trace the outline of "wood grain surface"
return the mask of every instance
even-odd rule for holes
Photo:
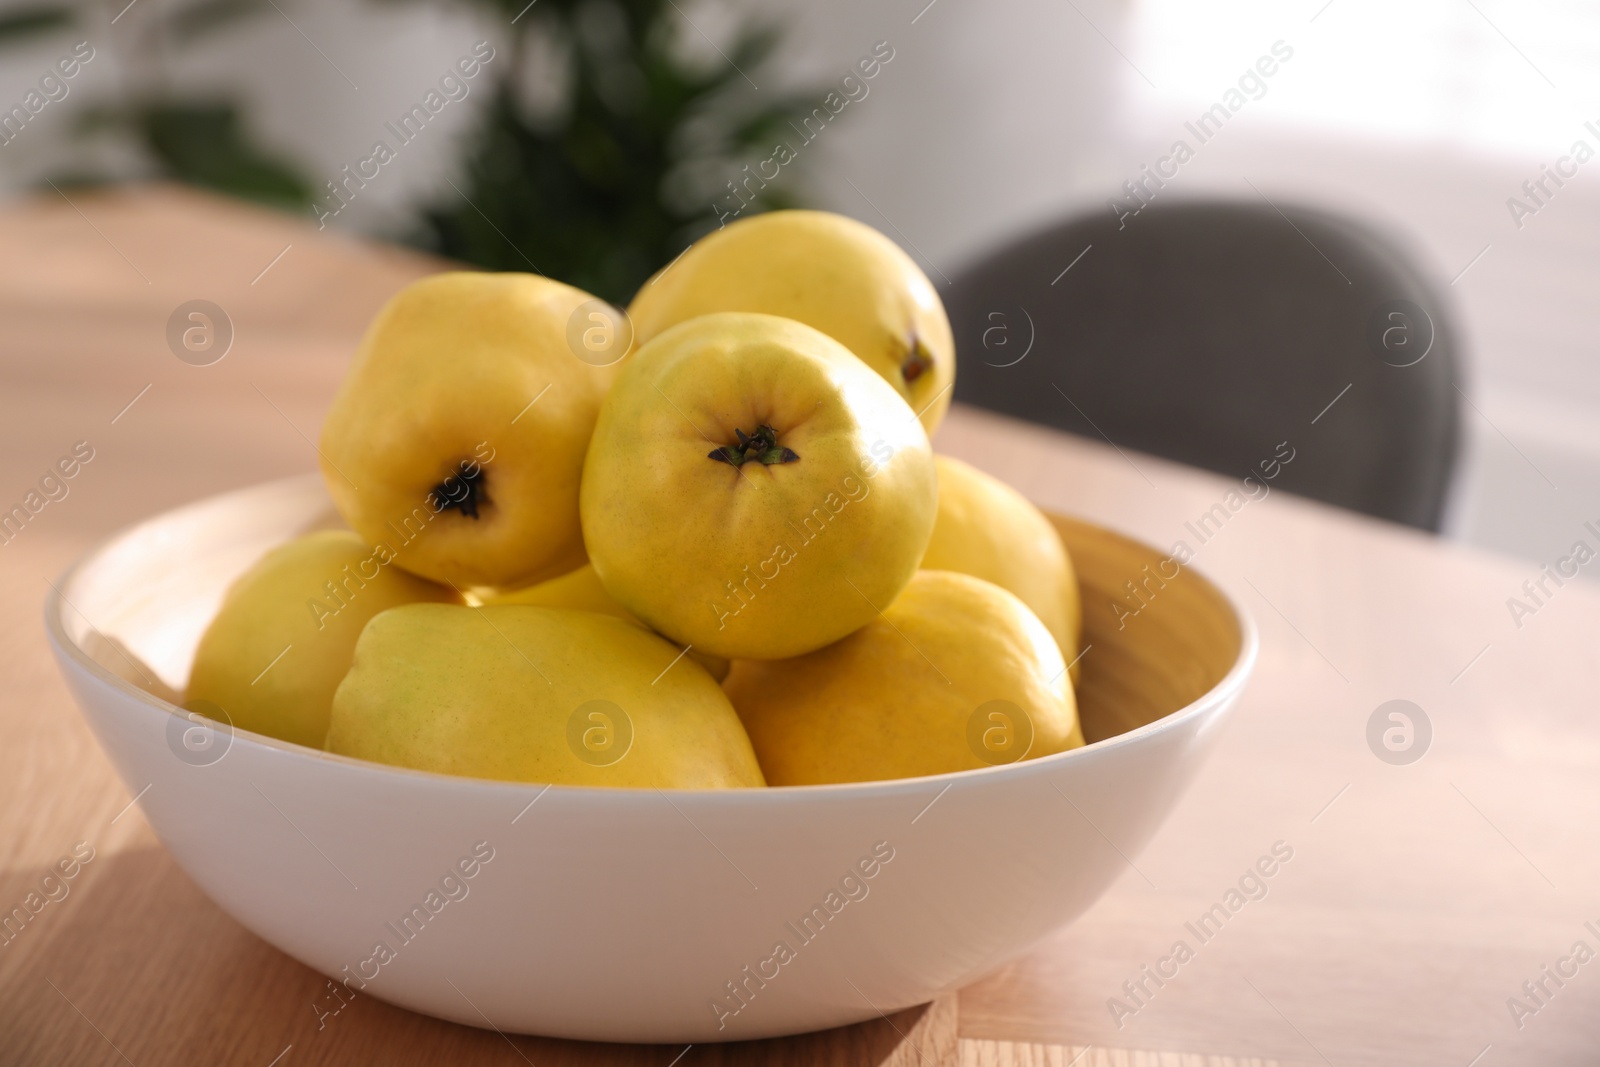
[[[360,998],[318,1028],[316,1007],[326,980],[256,939],[218,911],[169,860],[88,732],[50,661],[39,620],[47,583],[101,536],[181,502],[314,467],[318,424],[367,317],[400,285],[439,266],[415,255],[317,232],[309,223],[156,187],[103,197],[40,198],[0,210],[0,512],[19,501],[81,441],[94,450],[67,487],[0,549],[0,910],[23,901],[64,858],[76,873],[0,950],[0,1064],[632,1064],[1203,1065],[1575,1065],[1600,1063],[1600,961],[1572,955],[1577,942],[1600,953],[1600,708],[1600,597],[1588,581],[1551,582],[1519,627],[1506,605],[1539,570],[1368,520],[1219,477],[957,407],[935,442],[1058,511],[1086,516],[1162,547],[1185,541],[1192,563],[1236,593],[1261,625],[1261,665],[1212,759],[1165,828],[1093,910],[1034,951],[953,997],[874,1023],[790,1040],[689,1048],[601,1046],[506,1035],[443,1023]],[[194,298],[218,303],[234,326],[231,351],[209,367],[179,361],[167,345],[168,316]],[[1432,726],[1425,757],[1404,766],[1383,761],[1368,743],[1369,719],[1393,699],[1414,701]],[[1308,412],[1288,448],[1313,451],[1338,408]],[[1574,513],[1571,539],[1600,549],[1600,517]],[[1275,846],[1293,853],[1267,877],[1249,877]]]
[[[963,1039],[958,1043],[959,1067],[1301,1067],[1296,1063],[1283,1060],[1136,1050]]]

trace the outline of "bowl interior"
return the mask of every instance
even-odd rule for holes
[[[343,525],[317,476],[301,476],[220,495],[160,515],[120,533],[87,556],[60,587],[60,627],[68,642],[104,669],[143,690],[169,700],[184,690],[201,635],[216,613],[229,586],[271,548],[306,532]]]
[[[62,589],[60,624],[69,641],[100,667],[152,695],[173,702],[183,690],[198,640],[230,583],[271,547],[307,531],[339,524],[318,478],[310,476],[273,483],[206,500],[155,518],[122,534],[89,556]],[[1078,703],[1086,740],[1092,743],[1144,726],[1197,701],[1227,675],[1240,659],[1244,638],[1234,605],[1214,584],[1187,567],[1179,568],[1151,547],[1085,521],[1052,514],[1051,519],[1071,553],[1079,580],[1084,620]]]
[[[1199,700],[1233,669],[1241,656],[1244,637],[1236,609],[1225,594],[1204,577],[1145,544],[1084,521],[1047,512],[1066,545],[1076,568],[1083,610],[1083,645],[1077,700],[1085,737],[1090,744],[1141,727]]]

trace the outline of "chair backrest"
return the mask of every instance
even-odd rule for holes
[[[1233,476],[1255,474],[1281,450],[1294,452],[1271,486],[1413,526],[1437,531],[1458,446],[1457,332],[1441,294],[1394,246],[1365,227],[1329,213],[1260,202],[1175,201],[1119,217],[1109,210],[1071,219],[991,253],[956,276],[946,298],[961,360],[955,395],[958,400]]]

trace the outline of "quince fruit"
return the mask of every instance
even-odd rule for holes
[[[1074,697],[1058,646],[1046,628],[1016,596],[990,583],[953,572],[922,570],[881,617],[832,645],[800,657],[777,661],[736,661],[724,686],[747,729],[768,783],[775,786],[850,782],[913,777],[976,769],[1059,752],[1083,744]]]
[[[600,613],[513,605],[472,608],[443,605],[414,605],[391,610],[371,619],[357,644],[353,665],[335,694],[326,748],[333,753],[414,769],[492,779],[595,786],[706,789],[762,786],[764,781],[741,724],[716,680],[666,641],[629,622]]]
[[[1080,595],[1073,564],[1055,528],[1041,511],[1015,489],[964,462],[942,455],[934,456],[939,480],[938,515],[921,567],[965,573],[999,585],[1026,603],[1054,636],[1076,679],[1081,625]]]
[[[768,315],[725,313],[699,317],[666,332],[633,353],[601,410],[584,470],[580,501],[584,538],[594,568],[609,595],[651,628],[682,644],[728,658],[784,658],[820,648],[875,618],[909,581],[925,551],[936,508],[936,477],[926,433],[900,395],[835,340],[799,322]]]
[[[409,571],[460,587],[528,584],[569,572],[585,561],[577,510],[579,477],[594,420],[616,368],[596,365],[594,353],[571,341],[588,305],[599,303],[581,290],[532,274],[449,272],[422,279],[398,293],[373,321],[324,423],[320,452],[327,487],[348,524],[369,541],[389,543]]]
[[[323,744],[334,692],[350,666],[357,639],[370,618],[393,607],[420,602],[461,603],[453,590],[398,569],[387,551],[367,545],[354,532],[330,530],[309,534],[273,549],[233,583],[198,645],[186,693],[186,707],[203,712],[205,702],[220,707],[234,726],[319,749]]]
[[[769,212],[743,219],[704,236],[642,287],[628,307],[636,341],[641,345],[679,323],[713,312],[755,312],[782,316],[808,324],[843,344],[901,393],[931,435],[949,407],[956,366],[954,339],[944,307],[927,276],[899,246],[872,227],[843,216],[821,211],[789,210]]]
[[[642,622],[624,608],[607,593],[592,565],[588,564],[572,572],[523,589],[492,592],[482,597],[483,605],[521,604],[534,606],[591,611],[609,615],[643,626]],[[730,665],[728,659],[691,649],[687,652],[719,682],[726,677]]]

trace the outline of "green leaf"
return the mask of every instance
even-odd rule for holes
[[[821,106],[822,93],[812,96],[792,94],[778,98],[772,105],[753,112],[740,119],[728,128],[727,136],[732,143],[741,146],[749,145],[770,147],[771,143],[786,136],[795,136],[795,131],[790,128],[789,123],[810,115],[814,109]]]
[[[92,135],[108,131],[123,130],[136,126],[139,120],[137,109],[123,104],[90,104],[83,107],[75,116],[72,123],[72,131],[78,135]]]
[[[48,183],[43,183],[38,186],[39,192],[63,190],[69,191],[82,190],[93,190],[115,185],[117,180],[113,175],[97,170],[74,169],[55,173],[49,177]]]
[[[292,167],[251,142],[234,104],[224,101],[162,102],[148,107],[135,119],[146,148],[170,177],[246,199],[288,208],[303,207],[311,202],[310,184]]]
[[[7,43],[53,32],[73,25],[77,19],[74,10],[68,7],[32,7],[0,15],[0,43]]]
[[[182,44],[202,37],[244,19],[266,13],[272,10],[269,0],[198,0],[165,19],[166,30],[175,42]]]
[[[739,35],[730,51],[733,60],[738,66],[748,68],[762,65],[767,61],[776,49],[781,39],[781,30],[770,23],[747,28]]]

